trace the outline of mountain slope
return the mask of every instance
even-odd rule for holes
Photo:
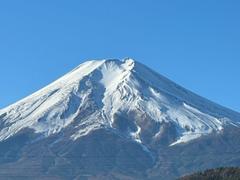
[[[87,128],[96,128],[102,125],[111,128],[113,127],[114,117],[119,112],[123,112],[138,111],[139,114],[147,116],[156,122],[170,121],[174,123],[178,126],[179,136],[179,140],[174,143],[184,142],[215,131],[221,131],[224,125],[230,123],[238,126],[239,114],[212,103],[184,89],[163,77],[155,73],[141,64],[137,63],[130,59],[124,61],[114,60],[91,61],[84,63],[66,75],[45,88],[22,100],[0,111],[2,121],[2,127],[0,133],[0,140],[3,140],[13,135],[26,127],[34,129],[38,133],[42,133],[46,136],[59,132],[73,122],[76,117],[81,114],[81,110],[90,106],[92,111],[78,126],[86,124]],[[76,139],[91,129],[82,129],[71,136]],[[136,127],[138,130],[132,132],[135,139],[140,141],[139,136],[140,127]],[[97,121],[94,120],[96,116],[99,117]]]
[[[185,89],[141,64],[131,59],[122,60],[111,60],[89,61],[80,65],[72,71],[46,87],[16,103],[10,106],[0,110],[0,147],[7,150],[2,152],[3,160],[10,168],[29,165],[34,165],[31,157],[37,157],[36,162],[38,166],[46,166],[48,170],[39,168],[40,173],[35,175],[40,177],[42,170],[45,174],[54,174],[63,165],[71,168],[71,178],[79,176],[78,174],[95,172],[94,176],[109,177],[113,176],[121,178],[124,174],[131,175],[125,178],[135,177],[136,178],[152,176],[163,166],[160,161],[161,157],[166,161],[177,161],[174,157],[181,151],[186,152],[191,150],[196,142],[204,144],[210,140],[223,139],[214,144],[206,145],[204,152],[207,153],[224,144],[225,139],[231,139],[233,133],[227,132],[238,132],[240,124],[240,114],[216,104]],[[189,170],[195,171],[196,167],[187,168],[183,171],[171,172],[171,178]],[[53,161],[48,164],[44,164],[41,153],[40,149]],[[19,144],[13,149],[7,145],[15,142],[17,137]],[[238,146],[238,141],[234,141],[231,145],[233,151]],[[160,156],[166,152],[168,159]],[[18,149],[20,154],[12,156]],[[170,158],[169,153],[176,154]],[[190,163],[184,160],[183,164]],[[99,175],[99,172],[107,173]],[[145,163],[141,163],[143,158]],[[3,163],[4,168],[7,165]],[[171,169],[172,165],[167,167]]]

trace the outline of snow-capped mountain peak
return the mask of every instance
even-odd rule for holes
[[[1,129],[0,130],[0,140],[4,140],[16,134],[25,128],[30,128],[46,137],[58,133],[67,128],[71,129],[70,133],[70,138],[75,140],[98,128],[109,128],[142,144],[142,134],[144,130],[144,123],[140,121],[144,119],[161,124],[164,123],[171,123],[175,128],[177,133],[175,141],[171,145],[189,141],[214,132],[221,132],[225,125],[230,124],[238,126],[239,114],[235,112],[213,103],[181,87],[164,77],[151,70],[145,66],[129,58],[122,60],[99,60],[87,61],[56,81],[35,93],[10,106],[0,110]],[[153,137],[158,137],[162,132],[161,126],[154,132]],[[122,119],[129,119],[124,124]]]

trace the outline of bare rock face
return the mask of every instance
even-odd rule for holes
[[[16,103],[10,106],[0,110],[0,179],[49,179],[115,179],[124,180],[147,179],[151,180],[166,179],[174,179],[183,175],[201,170],[224,166],[240,166],[240,142],[239,138],[240,132],[240,114],[209,101],[183,88],[132,59],[126,59],[122,61],[114,60],[88,61],[46,87]]]

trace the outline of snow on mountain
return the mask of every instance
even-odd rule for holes
[[[30,128],[46,137],[60,132],[65,128],[73,125],[75,130],[71,133],[71,138],[75,140],[87,134],[93,130],[104,127],[114,130],[114,122],[115,116],[121,113],[128,114],[134,112],[139,117],[147,117],[152,120],[159,122],[170,122],[174,124],[178,133],[178,137],[172,145],[186,142],[214,132],[221,132],[225,125],[230,125],[239,126],[240,114],[209,101],[183,88],[139,63],[131,59],[122,60],[101,60],[87,61],[56,81],[46,87],[10,106],[0,110],[0,141],[4,140],[14,135],[25,128]],[[141,143],[141,127],[132,119],[138,129],[128,129],[127,135],[137,142]],[[162,132],[158,131],[155,136]]]

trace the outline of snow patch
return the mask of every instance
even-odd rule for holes
[[[154,72],[145,66],[129,58],[122,60],[104,60],[98,61],[94,60],[83,63],[73,70],[49,85],[33,94],[5,108],[0,110],[0,119],[1,123],[0,134],[0,141],[4,140],[14,135],[24,128],[30,128],[42,134],[46,137],[60,132],[64,129],[71,126],[75,127],[70,137],[75,140],[83,136],[100,127],[112,128],[115,114],[123,112],[128,113],[133,112],[137,112],[139,117],[144,116],[149,118],[157,122],[172,122],[176,127],[178,133],[178,137],[177,141],[171,144],[172,146],[180,143],[184,143],[208,134],[222,131],[225,125],[230,124],[239,127],[240,114],[224,108],[194,94],[181,87],[164,77]],[[136,123],[138,130],[129,134],[137,143],[142,143],[140,137],[142,130]]]

